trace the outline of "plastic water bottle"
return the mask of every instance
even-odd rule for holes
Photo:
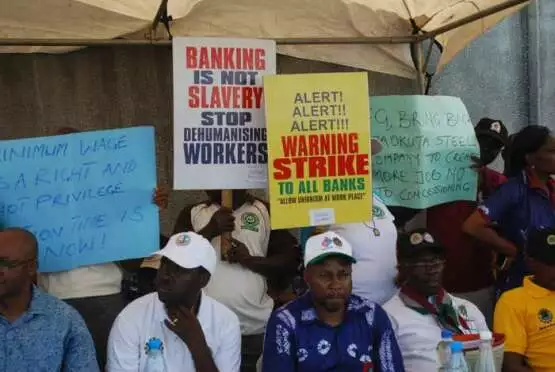
[[[152,339],[147,342],[147,357],[146,364],[144,372],[166,372],[162,350],[162,342],[158,339]]]
[[[446,371],[451,372],[470,372],[464,356],[464,348],[462,342],[455,341],[451,343],[451,359],[446,370]]]
[[[488,331],[480,332],[480,339],[481,341],[479,349],[480,353],[480,356],[475,367],[474,372],[496,372],[495,362],[494,359],[492,347],[492,333]]]
[[[441,333],[441,340],[438,344],[437,348],[438,360],[438,367],[439,371],[443,371],[447,368],[451,358],[451,344],[453,341],[452,337],[453,333],[445,328]]]

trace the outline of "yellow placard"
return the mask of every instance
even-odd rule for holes
[[[324,74],[282,75],[264,76],[265,103],[268,146],[269,189],[271,208],[271,224],[273,229],[287,228],[367,221],[371,215],[371,163],[369,153],[370,146],[369,99],[366,73],[330,73]]]

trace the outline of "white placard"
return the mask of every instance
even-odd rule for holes
[[[264,114],[264,97],[262,76],[276,73],[276,43],[270,40],[213,38],[173,38],[174,124],[174,189],[251,189],[267,187],[267,144]]]

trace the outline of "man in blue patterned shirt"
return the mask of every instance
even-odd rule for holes
[[[61,301],[43,292],[33,285],[37,267],[37,241],[33,234],[25,230],[16,228],[0,231],[0,341],[0,371],[5,372],[98,372],[98,367],[92,338],[79,314],[73,308]]]
[[[306,294],[284,306],[272,314],[266,329],[262,372],[280,372],[291,371],[304,372],[333,371],[337,372],[358,371],[404,372],[402,357],[388,316],[380,306],[352,294],[351,264],[355,263],[350,244],[335,232],[326,232],[307,239],[304,258],[305,278],[310,290]]]

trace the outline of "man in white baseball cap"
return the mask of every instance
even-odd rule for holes
[[[217,259],[215,251],[209,241],[194,232],[174,234],[163,249],[154,254],[161,257],[161,263],[156,280],[156,292],[144,296],[134,301],[121,312],[114,323],[109,339],[107,371],[112,372],[143,370],[150,361],[153,349],[161,351],[166,372],[180,371],[227,372],[236,372],[240,370],[241,340],[239,321],[236,315],[217,301],[203,294],[202,290],[207,284],[216,267]]]
[[[352,294],[351,266],[355,261],[350,243],[334,232],[326,232],[310,237],[306,242],[304,258],[305,272],[304,276],[309,288],[308,292],[273,313],[266,328],[265,342],[262,363],[264,372],[298,371],[303,372],[335,370],[340,371],[355,371],[378,370],[385,372],[403,372],[404,368],[400,351],[388,316],[380,306]]]

